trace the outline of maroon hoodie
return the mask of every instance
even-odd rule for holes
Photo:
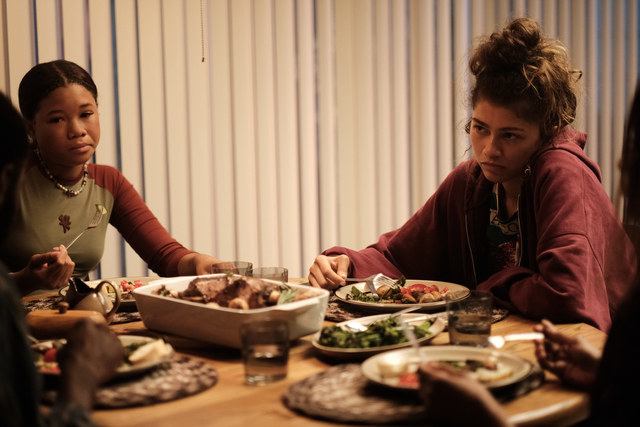
[[[363,277],[380,272],[396,278],[402,275],[409,279],[434,280],[458,283],[473,289],[491,290],[496,304],[534,319],[547,318],[555,322],[586,322],[606,332],[610,328],[611,319],[635,277],[636,271],[635,252],[601,184],[599,167],[584,154],[586,134],[567,128],[531,161],[531,174],[523,184],[519,200],[521,258],[518,266],[508,267],[482,281],[479,277],[479,262],[489,220],[489,206],[493,183],[487,181],[475,159],[466,161],[454,169],[425,204],[399,229],[383,234],[378,242],[360,251],[337,247],[326,250],[325,255],[347,254],[351,260],[350,277]]]

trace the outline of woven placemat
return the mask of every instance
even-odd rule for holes
[[[325,315],[325,320],[339,322],[355,319],[376,314],[380,314],[380,312],[373,312],[370,310],[362,309],[355,305],[346,303],[334,295],[331,295]],[[508,316],[509,312],[507,309],[501,308],[494,308],[493,310],[492,323],[495,323],[503,319]],[[446,311],[429,313],[429,315],[435,318],[442,318],[445,323],[445,330],[448,322],[448,319]]]
[[[313,375],[290,386],[282,397],[284,404],[291,409],[313,418],[325,419],[338,422],[383,425],[416,424],[425,419],[425,408],[416,393],[399,393],[371,384],[361,372],[359,364],[340,364],[332,367],[323,372]]]
[[[129,378],[121,381],[113,381],[99,388],[95,397],[95,408],[120,408],[149,405],[174,400],[201,392],[215,385],[218,379],[218,374],[216,369],[202,361],[181,355],[175,355],[170,361],[153,370],[141,376]],[[43,403],[51,405],[56,400],[56,391],[50,390],[43,393]]]
[[[369,382],[363,374],[358,364],[341,364],[330,368],[323,372],[309,377],[290,386],[282,397],[284,404],[291,409],[310,417],[338,422],[358,424],[391,425],[404,425],[413,424],[424,425],[427,417],[427,410],[415,391],[392,390]],[[544,382],[544,373],[536,364],[531,364],[532,368],[531,373],[521,381],[491,391],[498,400],[504,402],[523,395],[541,386]]]
[[[63,297],[59,295],[53,295],[30,301],[24,303],[24,308],[28,311],[51,309],[57,309],[58,304],[63,300]],[[110,324],[116,324],[133,322],[141,320],[141,315],[137,312],[127,312],[117,311],[114,316]]]

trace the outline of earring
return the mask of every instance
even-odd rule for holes
[[[527,165],[523,171],[522,174],[522,178],[527,179],[531,174],[531,169],[530,165]]]

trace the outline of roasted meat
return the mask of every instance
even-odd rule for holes
[[[184,291],[179,294],[179,298],[187,299],[207,303],[216,303],[222,307],[241,308],[259,308],[275,304],[277,300],[273,301],[272,293],[280,294],[280,287],[276,284],[249,277],[227,276],[210,278],[204,277],[193,279]]]

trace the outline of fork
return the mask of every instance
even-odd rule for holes
[[[96,212],[85,230],[80,233],[66,246],[67,250],[87,231],[90,229],[96,228],[100,223],[104,215],[107,211],[105,207],[100,204],[96,204]]]
[[[381,285],[379,286],[386,285],[391,286],[396,283],[396,280],[389,277],[381,273],[376,274],[365,278],[346,278],[345,281],[352,282],[366,282],[366,286],[372,293],[376,293],[376,284]]]
[[[361,323],[355,319],[345,322],[343,325],[345,328],[353,332],[364,332],[370,327]],[[402,318],[402,314],[408,313],[417,310],[422,307],[418,306],[413,306],[401,310],[396,312],[389,315],[385,319],[393,317],[398,317],[401,323],[405,321]]]
[[[528,333],[522,333],[512,334],[501,336],[490,336],[488,339],[489,343],[496,349],[501,348],[505,343],[509,341],[522,340],[531,340],[542,339],[544,338],[544,334],[537,332],[530,332]]]

